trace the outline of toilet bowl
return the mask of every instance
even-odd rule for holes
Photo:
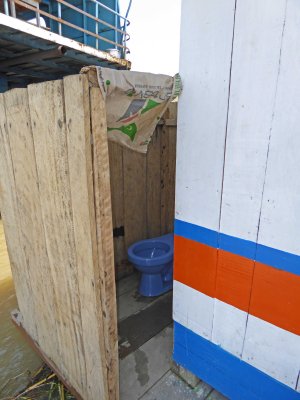
[[[138,290],[141,295],[149,297],[160,295],[172,289],[173,283],[173,253],[174,243],[173,234],[168,234],[159,237],[136,242],[128,248],[128,258],[137,270],[141,272],[141,276]]]

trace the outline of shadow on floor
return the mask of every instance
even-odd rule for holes
[[[135,273],[121,280],[117,284],[118,323],[119,337],[120,374],[120,400],[225,400],[226,398],[202,381],[193,389],[171,371],[173,344],[172,301],[172,291],[156,298],[144,298],[137,293],[138,279],[138,274]]]

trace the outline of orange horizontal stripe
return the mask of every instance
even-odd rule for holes
[[[284,271],[272,267],[226,251],[218,249],[175,235],[174,266],[174,279],[209,296],[214,297],[224,302],[284,329],[300,335],[300,276]]]
[[[250,307],[250,314],[296,334],[300,335],[300,276],[285,271],[279,270],[256,261],[255,266],[253,283]]]
[[[174,238],[174,279],[211,297],[215,297],[215,284],[217,260],[217,251],[215,248],[175,235]]]
[[[249,308],[251,289],[254,266],[254,261],[246,258],[223,250],[219,250],[218,253],[217,276],[216,289],[216,298],[248,313]]]

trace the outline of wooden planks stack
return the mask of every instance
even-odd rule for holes
[[[115,286],[108,145],[106,135],[105,107],[98,88],[90,88],[86,75],[75,75],[60,80],[31,85],[26,89],[16,89],[0,95],[0,161],[1,209],[20,312],[15,318],[47,361],[57,372],[77,397],[88,400],[102,399],[118,400],[118,369]]]

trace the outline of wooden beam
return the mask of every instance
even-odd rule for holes
[[[93,152],[93,170],[95,205],[98,253],[98,277],[101,287],[101,295],[103,322],[103,330],[105,349],[108,387],[110,400],[119,400],[118,359],[117,313],[114,262],[113,234],[111,200],[110,177],[108,147],[105,103],[99,88],[90,88],[90,102]]]

